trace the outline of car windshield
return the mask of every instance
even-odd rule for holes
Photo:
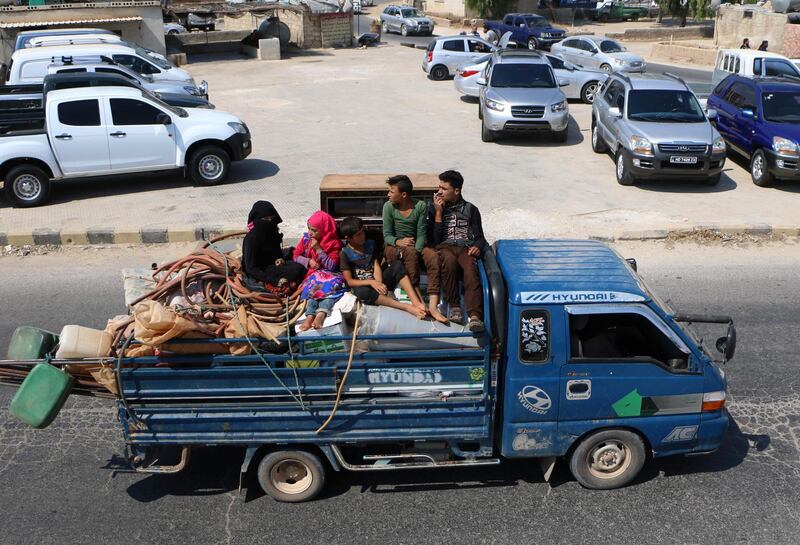
[[[511,87],[520,88],[547,88],[556,87],[552,71],[548,65],[540,64],[497,64],[492,73],[491,86],[497,88],[507,88]]]
[[[605,53],[614,53],[623,52],[627,50],[616,42],[612,40],[605,40],[600,43],[600,50]]]
[[[144,58],[145,58],[157,65],[158,67],[166,70],[172,68],[170,64],[161,58],[155,55],[155,52],[137,45],[135,45],[134,48],[137,53]]]
[[[147,90],[141,89],[142,94],[162,107],[168,110],[182,118],[188,117],[188,113],[182,108],[170,105],[163,101],[160,96]]]
[[[422,17],[424,16],[422,12],[416,9],[410,8],[409,9],[405,9],[401,10],[402,14],[402,17],[406,18],[417,17]]]
[[[649,122],[680,122],[689,123],[704,122],[706,118],[700,105],[692,92],[685,90],[633,90],[629,92],[628,109],[628,119]]]
[[[529,17],[531,18],[526,18],[526,22],[529,27],[549,27],[549,24],[548,20],[542,17]]]
[[[767,121],[779,123],[795,123],[800,122],[800,93],[796,92],[764,92],[762,95],[762,102],[764,117]]]

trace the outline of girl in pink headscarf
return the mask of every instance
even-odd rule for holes
[[[342,245],[337,233],[336,224],[332,216],[322,211],[317,211],[309,219],[307,223],[308,230],[299,241],[293,253],[293,260],[308,268],[308,273],[304,281],[301,298],[307,301],[306,320],[298,327],[302,331],[312,327],[316,329],[321,328],[326,317],[329,316],[335,303],[346,291],[347,287],[343,277],[339,270],[339,255]]]

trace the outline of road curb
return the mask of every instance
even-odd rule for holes
[[[35,246],[39,245],[62,246],[126,244],[158,244],[200,241],[244,231],[241,227],[213,225],[173,225],[169,226],[150,226],[137,229],[115,229],[111,227],[93,227],[82,230],[69,228],[61,230],[47,229],[35,229],[31,231],[16,231],[0,232],[0,246]],[[590,234],[587,238],[604,242],[625,241],[646,241],[700,237],[723,240],[739,236],[789,237],[800,236],[800,227],[792,226],[775,226],[765,223],[732,225],[698,224],[686,227],[667,229],[624,230],[615,233]],[[300,234],[286,233],[284,239],[290,241],[299,238]]]

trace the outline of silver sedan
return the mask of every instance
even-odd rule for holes
[[[605,71],[584,68],[565,61],[557,55],[545,54],[545,57],[551,65],[557,78],[568,81],[569,85],[561,88],[568,99],[578,99],[588,104],[593,103],[595,94],[608,75]],[[475,63],[462,65],[457,69],[454,81],[455,88],[460,94],[478,98],[479,92],[477,81],[491,55],[487,55],[478,59]]]

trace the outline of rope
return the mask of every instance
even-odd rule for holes
[[[338,409],[343,391],[349,374],[354,356],[357,335],[360,323],[361,303],[358,301],[357,306],[356,315],[350,350],[347,364],[344,375],[338,389],[334,405],[331,413],[322,425],[314,432],[318,434],[324,430],[333,419]]]
[[[132,333],[126,340],[121,350],[119,351],[117,361],[115,374],[118,392],[118,395],[130,419],[137,424],[141,422],[130,407],[125,396],[121,380],[121,364],[126,349],[134,338],[134,333]]]

